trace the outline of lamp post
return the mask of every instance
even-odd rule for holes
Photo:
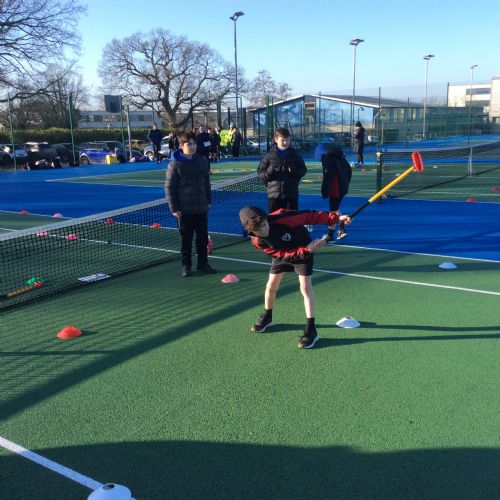
[[[428,77],[428,68],[429,60],[434,57],[436,57],[432,54],[427,54],[422,58],[426,61],[425,76],[425,92],[424,96],[423,117],[423,125],[422,134],[424,140],[426,137],[426,117],[427,99]]]
[[[360,111],[364,111],[364,107],[358,107],[357,114],[357,121],[360,121]]]
[[[236,114],[236,126],[239,127],[239,113],[238,109],[239,105],[238,100],[238,78],[237,55],[237,37],[236,26],[238,18],[244,15],[244,12],[238,11],[233,14],[230,18],[234,23],[234,48],[235,70],[235,92]]]
[[[475,64],[474,64],[470,66],[471,73],[470,80],[470,87],[469,104],[469,108],[468,129],[468,143],[470,142],[471,128],[471,124],[472,100],[473,80],[474,73],[474,69],[479,65]]]
[[[358,38],[353,38],[349,43],[353,48],[353,87],[351,103],[350,131],[351,139],[351,152],[353,148],[353,141],[354,119],[354,104],[355,96],[356,74],[356,52],[357,46],[365,40]]]

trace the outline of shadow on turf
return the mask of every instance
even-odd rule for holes
[[[427,499],[497,499],[500,488],[500,448],[488,448],[422,449],[381,453],[366,453],[347,447],[338,446],[313,448],[183,441],[149,441],[145,442],[117,443],[37,450],[42,455],[99,481],[123,484],[130,488],[135,498],[154,500],[195,498],[240,499]],[[62,498],[67,500],[84,498],[81,486],[14,455],[0,456],[0,469],[2,473],[2,492],[6,498],[36,498],[40,500]]]

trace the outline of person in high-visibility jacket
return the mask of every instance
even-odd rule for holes
[[[230,131],[225,129],[221,129],[219,134],[221,139],[220,143],[221,153],[225,156],[227,156],[228,145],[229,146],[231,142],[231,133]]]

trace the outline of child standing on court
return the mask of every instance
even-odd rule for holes
[[[345,195],[347,194],[352,175],[352,170],[341,148],[337,146],[329,145],[325,147],[325,151],[321,156],[321,161],[323,169],[323,177],[321,191],[323,199],[329,198],[329,210],[341,216],[340,205]],[[329,227],[327,242],[332,241],[334,229]]]
[[[304,161],[297,151],[290,145],[291,141],[291,135],[288,129],[284,128],[277,128],[274,138],[275,143],[263,158],[258,168],[258,174],[262,182],[267,188],[269,212],[273,212],[281,208],[298,210],[299,183],[301,179],[306,173],[307,169]]]
[[[307,349],[314,347],[319,338],[315,325],[315,301],[311,279],[313,268],[313,253],[326,243],[324,238],[312,241],[308,231],[303,225],[315,225],[324,224],[332,228],[337,222],[342,221],[347,225],[351,219],[347,216],[339,216],[333,212],[281,209],[267,215],[262,209],[252,206],[248,206],[241,209],[239,214],[241,222],[245,230],[251,237],[252,244],[272,257],[272,263],[264,297],[264,313],[260,315],[258,319],[251,329],[255,332],[264,332],[266,328],[272,325],[272,313],[277,291],[285,272],[294,272],[298,275],[301,292],[303,296],[307,321],[301,338],[297,347]]]
[[[181,251],[182,277],[191,277],[192,257],[192,244],[194,232],[196,235],[197,269],[205,273],[213,273],[217,272],[208,264],[208,212],[211,206],[211,189],[209,169],[207,159],[203,156],[196,154],[197,143],[195,133],[184,131],[177,135],[180,149],[174,152],[173,159],[169,164],[167,170],[165,186],[166,199],[172,214],[177,219],[181,241]]]

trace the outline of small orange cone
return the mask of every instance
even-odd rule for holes
[[[67,339],[74,338],[80,336],[81,336],[82,332],[77,328],[73,326],[70,325],[63,328],[57,335],[58,338],[63,339]]]
[[[474,198],[470,197],[466,199],[466,202],[475,202],[476,200]]]
[[[20,213],[20,215],[28,215],[29,213],[29,211],[27,210],[21,210]]]
[[[52,217],[55,218],[61,218],[63,217],[61,213],[54,213]]]
[[[238,283],[240,280],[236,275],[232,274],[229,274],[225,276],[221,279],[222,284],[223,283],[232,284]]]
[[[150,227],[154,229],[157,229],[161,227],[161,224],[157,223],[152,223]]]
[[[493,186],[492,188],[492,192],[496,193],[500,192],[500,188],[497,186]]]

